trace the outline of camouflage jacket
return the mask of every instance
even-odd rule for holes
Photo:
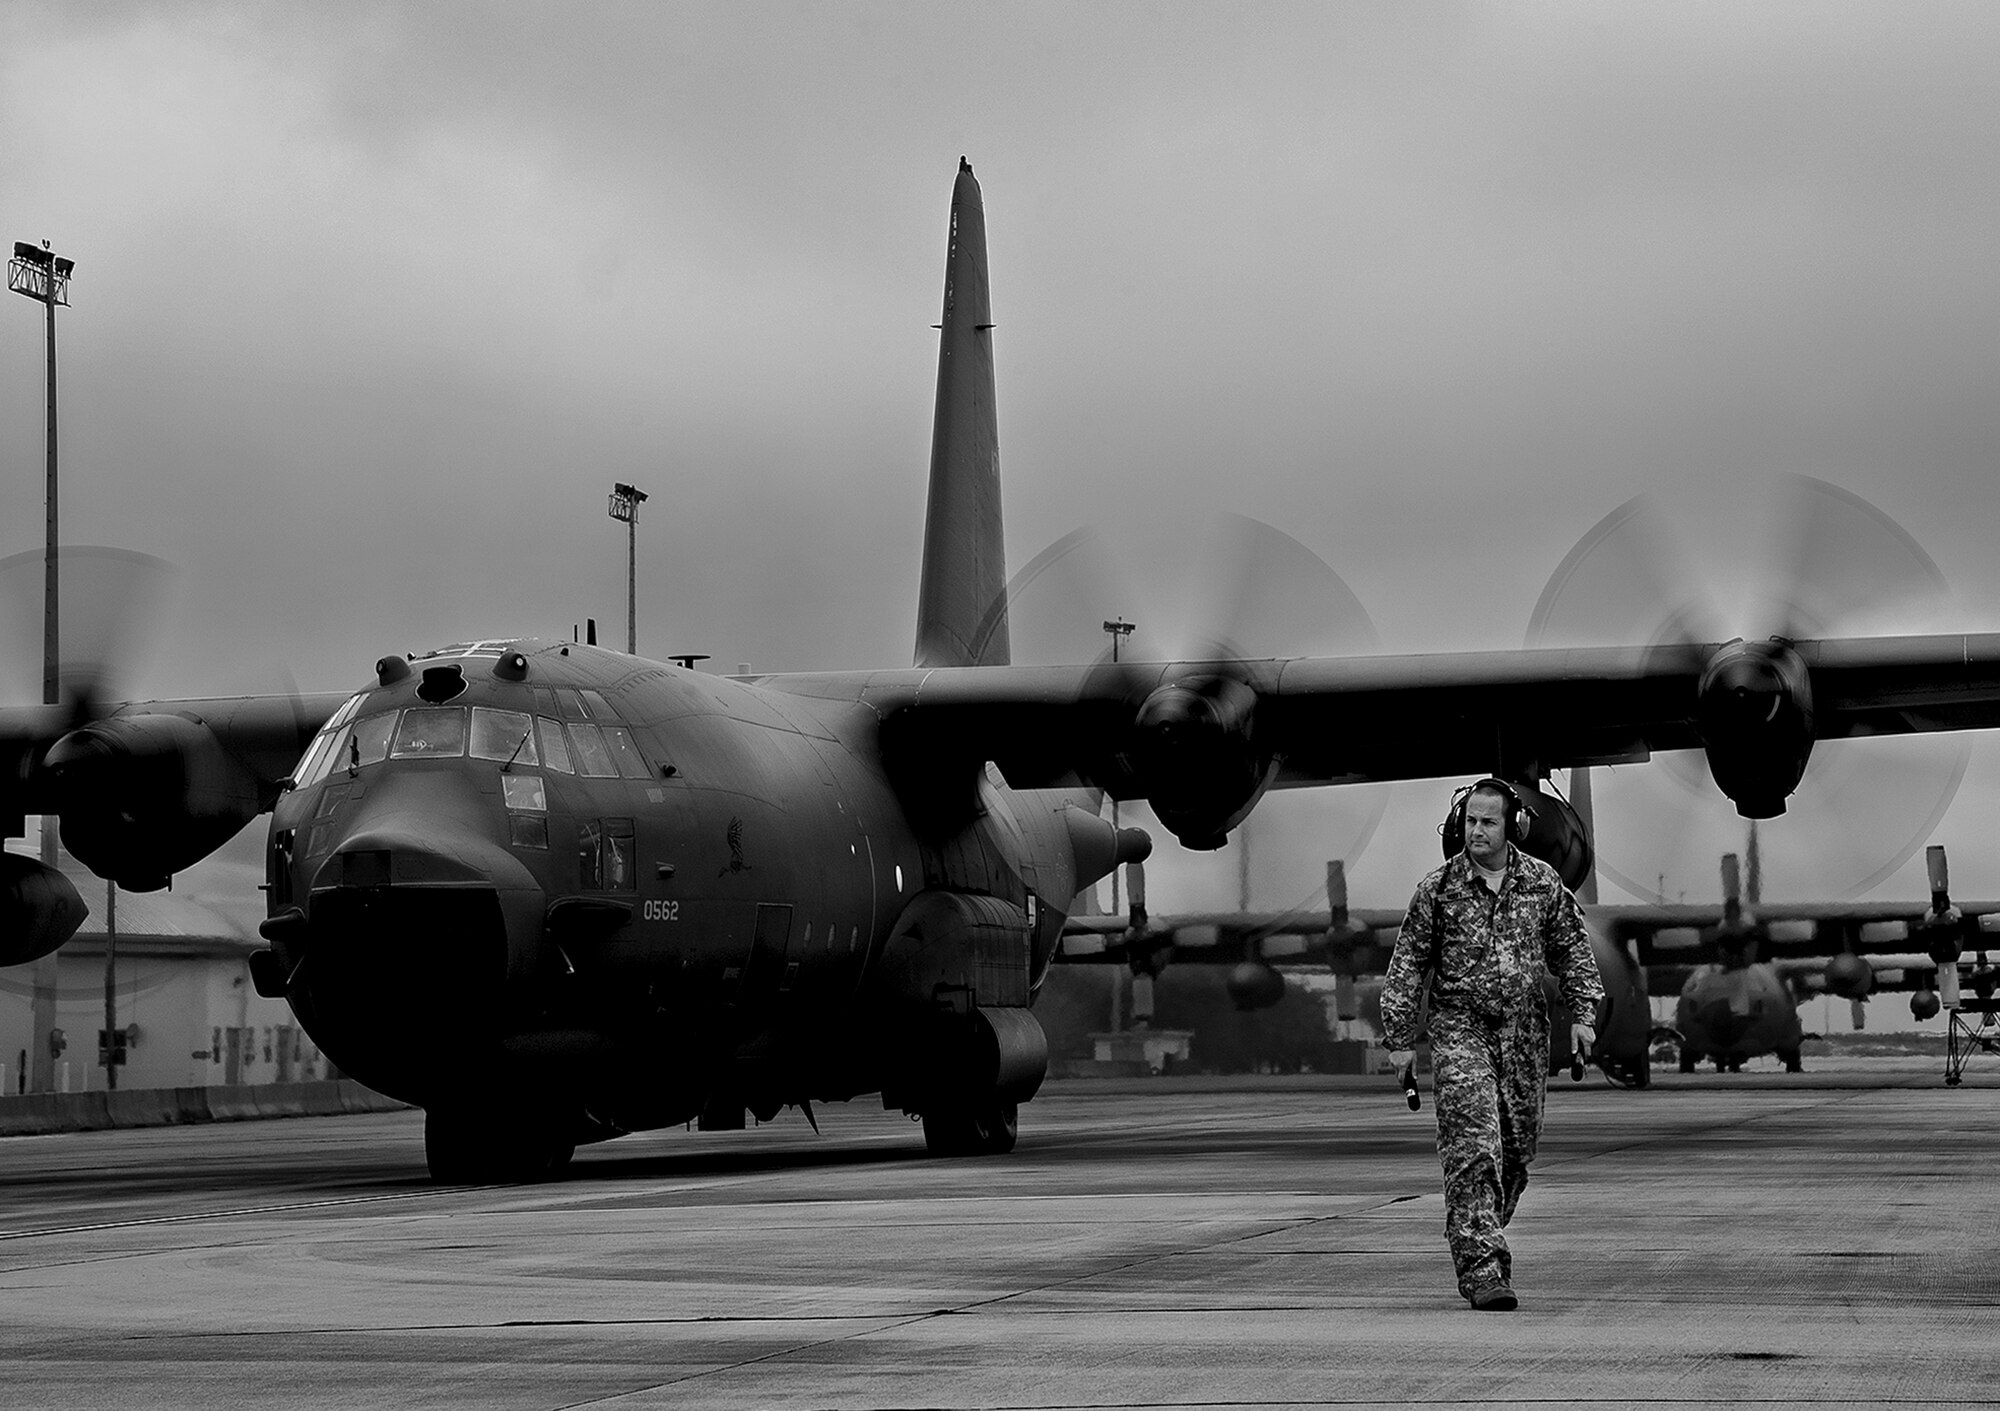
[[[1431,1005],[1499,1019],[1541,1003],[1543,973],[1553,974],[1572,1013],[1589,1016],[1604,993],[1579,904],[1551,867],[1510,845],[1507,875],[1496,898],[1462,852],[1418,884],[1396,942],[1380,998],[1384,1041],[1390,1048],[1405,1049],[1414,1044],[1420,1000],[1428,977]]]

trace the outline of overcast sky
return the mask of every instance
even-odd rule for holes
[[[1170,638],[1155,591],[1102,566],[1126,560],[1186,581],[1185,525],[1227,510],[1276,526],[1310,553],[1269,555],[1279,594],[1338,604],[1337,571],[1367,614],[1259,651],[1347,651],[1370,626],[1383,651],[1513,648],[1564,554],[1615,506],[1648,491],[1683,525],[1680,571],[1725,598],[1770,541],[1759,510],[1774,475],[1808,473],[1867,499],[1926,550],[1957,595],[1910,626],[2000,628],[1996,531],[2000,329],[2000,9],[1984,4],[1404,5],[16,5],[0,57],[0,238],[46,240],[78,266],[60,331],[64,540],[139,550],[176,566],[124,692],[173,696],[360,685],[378,656],[483,635],[564,635],[586,615],[623,640],[625,542],[604,501],[617,479],[651,492],[639,529],[640,651],[697,651],[775,671],[909,662],[948,203],[959,156],[971,158],[987,200],[1010,562],[1017,567],[1079,525],[1105,526],[1100,584],[1023,603],[1018,656],[1052,623],[1128,616],[1148,656]],[[1792,897],[1843,891],[1922,838],[1942,785],[1884,804],[1904,776],[1947,777],[1965,757],[1954,747],[1833,767],[1835,804],[1778,828],[1767,890]],[[1398,905],[1433,856],[1447,782],[1348,799],[1323,818],[1284,799],[1258,848],[1257,902],[1300,901],[1378,810],[1383,822],[1355,866],[1356,901]],[[1662,770],[1641,785],[1605,781],[1605,847],[1629,876],[1712,897],[1715,853],[1742,841],[1725,808],[1681,820],[1693,791]],[[0,329],[0,558],[40,548],[44,341],[39,309],[10,298]],[[1999,743],[1980,745],[1935,839],[1952,845],[1961,892],[2000,896]],[[38,643],[31,573],[25,623],[2,663],[8,700],[35,698]],[[1234,900],[1233,862],[1203,884],[1159,900]],[[1919,895],[1921,855],[1875,893]]]

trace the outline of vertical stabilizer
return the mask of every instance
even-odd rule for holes
[[[968,162],[962,159],[954,190],[942,319],[937,395],[915,651],[917,666],[999,665],[1010,660],[987,257],[981,191]]]

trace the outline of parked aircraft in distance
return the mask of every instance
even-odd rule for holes
[[[1343,863],[1327,862],[1328,910],[1186,912],[1153,917],[1146,910],[1144,865],[1128,865],[1126,886],[1133,901],[1126,916],[1074,915],[1066,921],[1061,959],[1070,963],[1124,964],[1136,974],[1159,976],[1170,963],[1230,966],[1226,989],[1240,1009],[1274,1006],[1286,992],[1286,972],[1331,970],[1336,978],[1336,1002],[1345,1018],[1359,1012],[1348,991],[1362,978],[1383,976],[1406,911],[1402,908],[1352,908],[1348,904]],[[1600,1040],[1591,1060],[1614,1080],[1643,1086],[1648,1082],[1651,1020],[1644,973],[1612,942],[1592,907],[1586,907],[1586,920],[1607,997],[1595,1018]],[[1566,1029],[1569,1021],[1553,983],[1544,985],[1556,1033]],[[1570,1055],[1551,1053],[1551,1071],[1568,1071]]]
[[[1821,993],[1848,999],[1857,1007],[1873,992],[1909,991],[1912,1016],[1922,1021],[1957,1003],[1961,985],[1993,988],[1987,952],[2000,928],[2000,902],[1951,903],[1945,847],[1933,844],[1926,853],[1932,896],[1929,905],[1873,902],[1762,904],[1754,884],[1744,891],[1735,854],[1722,858],[1724,902],[1719,920],[1711,912],[1691,926],[1683,916],[1674,925],[1635,915],[1618,924],[1660,988],[1679,988],[1673,1037],[1679,1046],[1679,1067],[1689,1073],[1705,1058],[1720,1070],[1737,1071],[1746,1060],[1774,1054],[1790,1072],[1802,1071],[1800,1005]]]
[[[1586,922],[1607,997],[1595,1017],[1599,1041],[1591,1061],[1616,1084],[1649,1087],[1653,1046],[1663,1030],[1652,1021],[1651,992],[1679,990],[1677,1026],[1666,1031],[1680,1046],[1682,1072],[1704,1057],[1729,1070],[1756,1056],[1775,1053],[1791,1072],[1801,1069],[1798,1005],[1818,993],[1859,1001],[1877,990],[1909,989],[1914,1017],[1931,1018],[1940,1011],[1937,975],[1991,997],[1996,975],[1986,955],[2000,929],[2000,902],[1951,903],[1945,848],[1933,844],[1928,853],[1933,895],[1929,903],[1807,903],[1745,908],[1735,854],[1722,858],[1723,905],[1584,904]],[[1122,964],[1137,974],[1159,976],[1170,963],[1229,965],[1228,991],[1241,1009],[1265,1008],[1282,998],[1288,971],[1330,969],[1344,984],[1385,973],[1404,910],[1349,908],[1343,864],[1327,863],[1328,910],[1184,912],[1154,917],[1146,910],[1144,865],[1127,867],[1128,913],[1124,916],[1074,915],[1065,924],[1062,959],[1068,962]],[[1544,984],[1555,1033],[1570,1022],[1553,982]],[[1551,1053],[1551,1073],[1568,1068],[1568,1055]]]
[[[1002,1153],[1045,1073],[1048,1048],[1030,1007],[1078,893],[1152,844],[1098,816],[1101,798],[1142,799],[1185,846],[1218,847],[1269,789],[1498,772],[1540,803],[1530,852],[1567,860],[1585,839],[1573,811],[1539,790],[1550,770],[1700,748],[1723,792],[1749,817],[1782,811],[1819,739],[2000,726],[2000,634],[1810,639],[1401,656],[1010,666],[983,201],[970,166],[962,163],[952,197],[931,469],[913,667],[727,679],[562,639],[494,638],[381,657],[351,694],[0,710],[0,819],[15,836],[29,813],[60,815],[64,844],[96,873],[131,889],[155,889],[269,809],[267,948],[252,967],[259,991],[286,998],[323,1053],[367,1085],[425,1108],[428,1165],[439,1179],[533,1178],[563,1166],[577,1143],[692,1121],[714,1128],[865,1094],[918,1117],[935,1153]],[[8,856],[0,894],[0,964],[34,961],[66,940],[77,914],[34,859]],[[425,1037],[441,1009],[456,1016],[448,1042]]]

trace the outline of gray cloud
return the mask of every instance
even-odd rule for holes
[[[1996,15],[1988,6],[1792,6],[430,5],[65,7],[62,25],[14,27],[0,63],[0,116],[12,138],[0,190],[16,239],[48,237],[80,264],[62,335],[66,538],[138,548],[180,566],[173,611],[134,690],[164,694],[350,684],[382,653],[491,633],[561,633],[589,614],[615,639],[624,611],[622,538],[601,507],[613,479],[652,491],[640,532],[642,646],[779,669],[901,663],[909,655],[946,207],[958,155],[970,155],[988,197],[1012,561],[1140,502],[1239,511],[1283,526],[1348,579],[1392,651],[1510,646],[1567,547],[1613,505],[1646,488],[1733,532],[1756,476],[1804,470],[1866,495],[1910,529],[1959,589],[1964,624],[2000,622],[2000,572],[1988,547],[1996,421]],[[0,557],[39,545],[42,338],[33,307],[12,300],[0,337]],[[1437,810],[1427,793],[1369,854],[1385,886],[1401,886]],[[0,669],[25,699],[37,673],[15,653]]]

